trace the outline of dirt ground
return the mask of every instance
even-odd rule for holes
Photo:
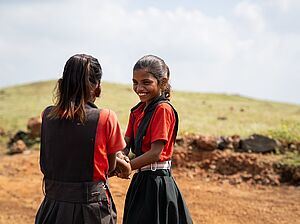
[[[282,224],[286,223],[293,224],[300,223],[300,187],[286,186],[275,187],[258,185],[254,186],[249,184],[231,185],[226,183],[222,183],[208,181],[198,176],[187,175],[178,169],[174,169],[173,172],[178,185],[184,196],[192,216],[194,223],[223,224],[253,223],[257,224],[261,223],[268,224]],[[21,223],[33,223],[36,211],[42,199],[41,181],[42,177],[39,170],[38,159],[38,151],[34,151],[28,154],[20,154],[12,156],[5,155],[0,157],[0,223],[6,224]],[[124,199],[129,182],[128,180],[123,180],[113,177],[110,181],[112,192],[118,211],[118,223],[121,223],[122,211],[124,203]]]

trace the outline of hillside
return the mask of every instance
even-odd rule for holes
[[[247,136],[254,133],[267,134],[288,135],[293,138],[300,138],[300,105],[296,105],[257,100],[236,95],[215,94],[193,93],[189,92],[173,91],[172,102],[179,112],[180,120],[180,134],[187,132],[216,135],[227,135],[238,134],[242,136]],[[1,89],[0,92],[0,128],[13,132],[26,129],[27,118],[39,115],[46,105],[52,104],[53,92],[56,82],[54,81],[47,81]],[[103,85],[101,98],[96,100],[96,104],[100,107],[105,107],[113,109],[117,114],[121,123],[123,130],[125,130],[130,108],[138,102],[138,98],[132,90],[130,85],[115,84],[104,82]]]

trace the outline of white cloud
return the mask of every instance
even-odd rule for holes
[[[297,9],[299,10],[300,6],[300,1],[298,0],[265,0],[262,4],[268,7],[271,6],[276,8],[281,12],[285,14],[289,13],[294,10]]]
[[[115,82],[130,83],[132,67],[137,59],[143,55],[149,53],[156,54],[164,58],[169,65],[171,70],[172,85],[177,89],[200,91],[237,93],[254,97],[296,102],[300,101],[290,89],[296,88],[296,82],[300,83],[298,61],[300,56],[299,35],[295,33],[287,34],[268,30],[269,20],[265,13],[266,7],[262,4],[243,1],[237,4],[231,17],[227,15],[211,16],[198,8],[188,9],[181,6],[174,6],[170,9],[164,9],[151,6],[137,9],[130,8],[131,1],[98,1],[94,0],[86,1],[77,0],[75,1],[59,1],[42,3],[35,1],[30,4],[20,2],[16,4],[0,4],[0,25],[1,29],[0,44],[0,68],[1,86],[9,85],[26,81],[34,81],[42,79],[58,78],[68,57],[75,53],[89,53],[99,58],[104,70],[104,79]],[[294,81],[290,82],[286,75]]]
[[[292,6],[292,5],[296,3],[297,0],[296,1],[290,0],[266,0],[266,4],[268,5],[277,7],[281,12],[288,12]]]
[[[255,32],[261,32],[263,31],[265,27],[265,23],[262,12],[262,9],[256,4],[245,1],[238,3],[234,10],[236,15],[240,18],[244,20],[251,30]]]
[[[277,4],[282,10],[283,11],[287,11],[289,10],[291,6],[293,1],[291,0],[276,0],[278,1],[274,1],[276,5]]]

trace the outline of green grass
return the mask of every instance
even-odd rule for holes
[[[281,125],[274,129],[269,131],[269,133],[272,137],[282,141],[290,142],[297,141],[295,142],[300,142],[300,122],[295,122],[293,123],[285,121],[286,122],[282,122]]]
[[[282,157],[282,159],[278,162],[281,164],[283,164],[294,167],[299,167],[300,165],[300,154],[297,152],[289,152],[285,153]]]
[[[280,136],[287,139],[295,139],[299,140],[300,132],[300,106],[296,105],[257,100],[236,95],[210,94],[173,91],[172,102],[179,114],[180,118],[179,134],[190,133],[218,135],[229,135],[238,134],[244,137],[254,133],[264,134],[276,137]],[[7,131],[14,132],[18,130],[26,130],[26,126],[28,118],[39,115],[47,105],[52,104],[53,92],[56,82],[54,81],[48,81],[0,89],[0,127]],[[113,84],[104,82],[102,86],[102,94],[100,99],[97,99],[96,104],[100,107],[110,108],[116,112],[120,121],[123,131],[125,131],[129,114],[130,108],[138,102],[138,98],[132,90],[130,85]],[[223,119],[217,119],[223,116]]]

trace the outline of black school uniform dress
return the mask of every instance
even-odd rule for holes
[[[45,197],[37,213],[35,223],[42,224],[64,224],[103,223],[112,224],[116,223],[116,209],[113,200],[109,191],[106,177],[108,170],[108,162],[107,155],[123,149],[125,146],[120,127],[114,112],[110,110],[104,109],[100,111],[94,104],[88,103],[86,107],[87,121],[83,124],[75,120],[59,119],[50,119],[47,117],[52,107],[49,107],[44,110],[42,120],[40,158],[40,165],[44,178]]]
[[[123,220],[123,224],[188,224],[193,223],[189,212],[182,195],[171,173],[170,167],[167,169],[157,169],[158,165],[169,164],[172,156],[175,139],[177,134],[178,124],[178,117],[177,113],[170,103],[163,97],[158,97],[149,104],[145,109],[145,103],[140,103],[132,109],[127,130],[125,135],[131,139],[131,150],[138,156],[149,150],[152,143],[158,140],[164,140],[166,143],[162,151],[160,159],[158,163],[140,169],[133,177],[126,196]]]

